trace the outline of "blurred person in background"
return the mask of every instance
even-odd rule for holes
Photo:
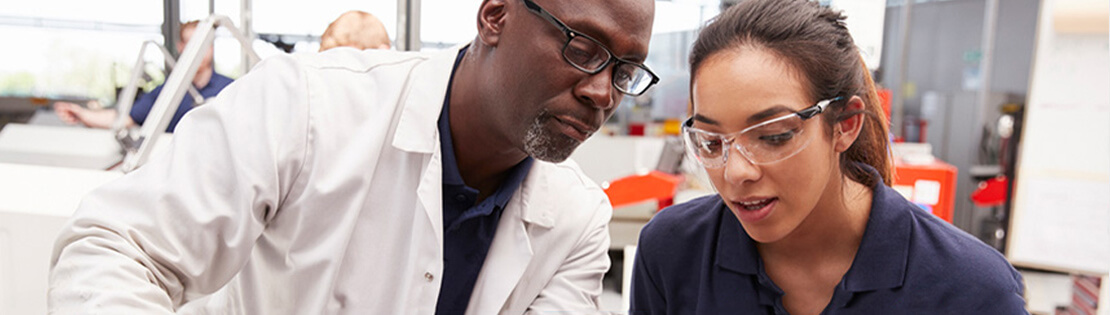
[[[68,102],[56,102],[53,107],[55,112],[62,121],[69,124],[81,124],[88,127],[106,129],[111,128],[118,115],[117,110],[112,108],[104,109],[95,101],[91,101],[85,106]],[[214,72],[212,64],[213,52],[211,47],[205,53],[192,82],[193,85],[204,99],[214,97],[234,80]],[[164,83],[142,96],[134,103],[126,120],[126,126],[142,125],[147,118],[157,98],[163,89]],[[186,95],[178,107],[167,127],[166,132],[173,132],[182,117],[196,106],[193,97]],[[177,42],[178,53],[182,53],[200,21],[191,21],[181,25],[180,34],[181,41]]]
[[[390,49],[391,45],[387,31],[379,19],[370,13],[356,10],[352,10],[342,14],[329,25],[321,37],[320,52],[337,47],[352,47],[360,50],[371,49]]]

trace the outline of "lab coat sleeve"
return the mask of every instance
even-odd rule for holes
[[[610,267],[608,252],[610,244],[608,226],[612,213],[612,209],[607,199],[602,198],[591,218],[585,231],[561,266],[534,301],[526,314],[598,314],[603,287],[601,280]]]
[[[48,297],[51,314],[170,314],[182,304],[217,291],[238,273],[250,256],[254,244],[270,219],[280,215],[282,200],[297,191],[296,180],[306,157],[309,117],[304,73],[291,56],[269,58],[207,104],[188,112],[174,136],[172,147],[137,170],[94,191],[83,199],[78,209],[59,235],[52,255]]]

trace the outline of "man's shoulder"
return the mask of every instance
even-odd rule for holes
[[[549,180],[553,181],[557,181],[560,187],[573,187],[586,190],[602,192],[600,186],[586,175],[575,161],[568,159],[562,162],[554,163],[537,160],[533,163],[532,170],[532,174],[540,174]]]
[[[556,238],[567,237],[573,238],[606,226],[611,219],[612,208],[604,191],[595,183],[583,174],[572,161],[553,163],[535,160],[518,191],[510,203],[522,208],[525,217],[552,228]]]
[[[223,87],[233,82],[235,80],[231,78],[226,76],[219,73],[213,72],[213,75],[210,81],[211,83],[209,84],[214,84],[218,86]]]
[[[208,84],[200,91],[203,96],[208,97],[213,97],[220,92],[234,81],[234,80],[229,77],[213,72],[212,76]]]
[[[393,65],[400,65],[418,63],[431,58],[435,54],[420,52],[407,52],[387,50],[359,50],[348,47],[340,47],[323,52],[294,54],[297,61],[308,68],[323,70],[344,70],[356,72],[367,72],[377,67]]]
[[[528,190],[529,200],[557,203],[562,213],[572,213],[578,211],[595,212],[599,206],[610,209],[608,197],[600,186],[584,174],[575,162],[569,159],[562,162],[556,163],[535,160],[522,186]]]

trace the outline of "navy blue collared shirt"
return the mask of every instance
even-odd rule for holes
[[[142,125],[151,111],[156,98],[160,95],[164,85],[160,85],[152,91],[143,95],[134,103],[130,113],[132,119],[137,125]],[[202,97],[206,99],[214,97],[223,89],[232,83],[232,79],[213,72],[208,84],[198,90]],[[194,100],[190,95],[186,94],[177,108],[172,119],[167,126],[166,132],[174,132],[178,123],[186,113],[194,108]]]
[[[1025,314],[1022,278],[1003,256],[977,239],[913,205],[892,189],[884,185],[873,168],[867,167],[878,182],[873,188],[872,208],[858,251],[852,265],[835,289],[831,300],[821,314]],[[783,293],[766,273],[754,241],[744,231],[738,220],[716,194],[670,207],[658,213],[642,231],[635,259],[632,279],[631,314],[787,314],[782,302]]]
[[[476,204],[479,191],[465,184],[458,169],[449,123],[449,101],[451,84],[449,80],[447,93],[438,123],[442,154],[443,178],[444,272],[442,278],[442,284],[436,307],[436,315],[463,314],[466,309],[477,278],[495,234],[498,223],[504,208],[529,171],[533,161],[530,156],[512,168],[497,190],[481,202]],[[462,48],[456,60],[455,69],[466,50]]]

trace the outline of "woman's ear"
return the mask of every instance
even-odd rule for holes
[[[843,119],[842,121],[835,123],[833,139],[834,143],[834,148],[838,153],[846,151],[854,142],[858,137],[862,129],[865,118],[864,111],[866,106],[861,98],[857,96],[852,96],[847,102],[844,107],[843,112],[848,113],[857,113]]]
[[[500,36],[502,33],[506,18],[506,4],[504,0],[486,0],[481,3],[478,13],[478,38],[486,45],[492,47],[496,47],[499,41]]]

